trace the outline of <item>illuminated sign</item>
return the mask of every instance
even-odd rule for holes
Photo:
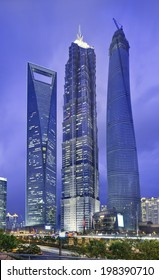
[[[124,222],[123,215],[119,214],[117,214],[118,227],[124,227]]]
[[[45,230],[51,230],[51,226],[45,225]]]

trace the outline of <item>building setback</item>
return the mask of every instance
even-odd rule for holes
[[[140,217],[140,195],[139,176],[136,145],[133,121],[131,105],[129,75],[129,45],[122,28],[118,27],[117,31],[114,33],[109,51],[109,68],[108,81],[107,104],[107,168],[108,190],[108,208],[110,209],[115,208],[117,212],[123,213],[124,216],[125,230],[135,230],[136,228],[137,221]]]
[[[42,226],[49,225],[53,228],[55,228],[56,222],[56,82],[56,72],[44,68],[30,63],[28,63],[28,85],[27,92],[28,90],[27,113],[27,175],[26,198],[26,226]]]
[[[98,158],[97,133],[96,95],[96,61],[94,49],[84,42],[80,30],[76,40],[72,43],[69,49],[69,58],[65,68],[64,104],[63,123],[62,163],[62,188],[61,211],[61,230],[82,232],[92,228],[92,217],[95,212],[99,211],[100,206],[99,199],[99,189]]]
[[[0,177],[0,228],[5,229],[6,225],[6,211],[7,195],[7,180],[6,178]]]

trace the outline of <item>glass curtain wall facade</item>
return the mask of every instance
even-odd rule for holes
[[[57,81],[56,72],[44,68],[30,63],[28,63],[28,85],[27,92],[28,90],[27,113],[27,177],[26,200],[26,226],[49,225],[54,228],[56,224],[56,90],[57,92],[56,85]]]
[[[0,228],[5,229],[6,225],[6,211],[7,195],[7,180],[6,178],[0,177]]]
[[[62,160],[62,189],[61,212],[61,230],[82,232],[92,228],[92,217],[95,212],[99,211],[100,206],[99,199],[99,190],[98,157],[97,134],[96,94],[96,60],[94,50],[94,48],[85,43],[81,34],[79,33],[76,40],[71,44],[69,51],[69,58],[65,68],[64,104],[63,127]]]
[[[152,222],[154,224],[159,224],[159,197],[153,197],[149,198],[141,198],[141,212],[142,222]]]
[[[138,219],[140,219],[140,196],[139,175],[138,166],[136,145],[133,121],[131,105],[129,74],[129,44],[121,27],[114,33],[109,51],[109,68],[108,81],[107,104],[107,156],[108,202],[108,206],[110,209],[114,208],[119,212],[123,213],[124,216],[125,230],[135,230],[137,225]]]

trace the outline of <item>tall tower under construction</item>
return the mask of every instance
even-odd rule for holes
[[[108,80],[107,103],[107,162],[108,196],[108,207],[117,209],[115,210],[124,214],[124,218],[125,230],[136,230],[138,220],[140,217],[140,193],[139,176],[136,145],[133,120],[132,114],[130,93],[129,70],[129,44],[122,29],[124,28],[118,26],[114,19],[117,29],[113,36],[109,51],[109,69]]]

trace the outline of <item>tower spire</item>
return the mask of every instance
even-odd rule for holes
[[[83,36],[81,32],[81,28],[80,24],[78,28],[77,39],[73,42],[75,43],[80,47],[87,49],[90,48],[94,48],[90,46],[85,42],[83,40]]]
[[[81,32],[81,28],[80,23],[78,29],[77,38],[78,40],[83,41],[83,37]]]

